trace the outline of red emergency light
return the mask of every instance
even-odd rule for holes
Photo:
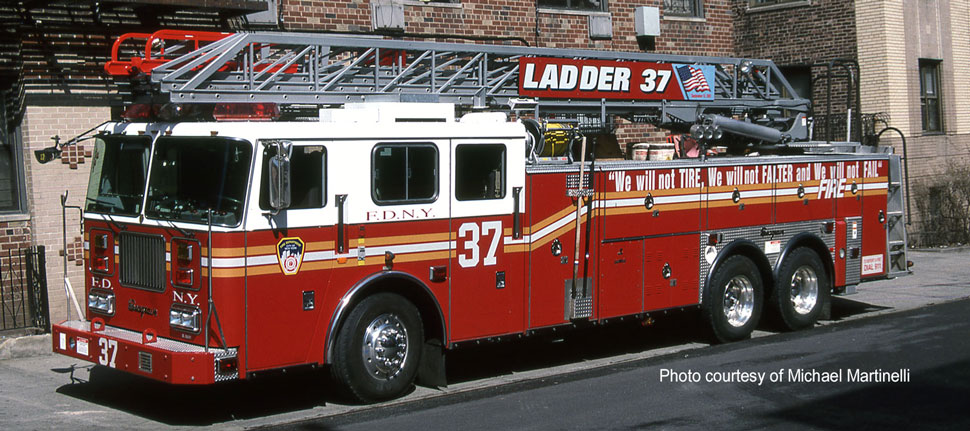
[[[280,109],[278,104],[272,103],[238,103],[228,104],[216,104],[212,115],[218,121],[272,121],[280,118]]]

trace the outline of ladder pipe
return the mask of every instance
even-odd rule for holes
[[[583,279],[583,297],[585,298],[589,293],[590,286],[585,282],[588,278],[590,253],[591,220],[593,209],[593,196],[595,196],[595,163],[596,159],[595,154],[596,140],[591,146],[590,159],[591,163],[589,171],[590,179],[590,189],[592,193],[590,197],[586,202],[587,211],[586,218],[585,235],[584,256]],[[585,135],[582,140],[586,140]]]
[[[581,155],[577,193],[575,232],[575,242],[571,296],[574,300],[577,290],[577,282],[580,253],[580,238],[581,211],[583,204],[583,194],[586,145],[586,136],[581,137]]]
[[[892,127],[886,127],[876,135],[876,145],[878,146],[879,139],[884,132],[892,130],[900,136],[902,142],[903,156],[903,165],[904,169],[907,215],[911,214],[911,207],[909,183],[910,183],[909,178],[908,160],[906,140],[904,134],[898,128]],[[911,217],[906,217],[906,225],[911,225]]]

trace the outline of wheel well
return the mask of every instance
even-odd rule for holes
[[[756,266],[762,278],[763,284],[763,288],[767,293],[774,281],[774,276],[772,268],[767,258],[764,254],[753,242],[746,240],[736,240],[728,245],[720,254],[709,270],[706,283],[710,283],[710,278],[720,263],[735,255],[741,255],[750,259]]]
[[[372,295],[383,292],[392,293],[402,296],[413,304],[419,310],[426,341],[436,339],[445,345],[446,335],[443,317],[439,306],[431,293],[429,288],[416,278],[406,273],[386,272],[374,275],[362,281],[352,288],[335,311],[331,328],[327,335],[326,363],[330,363],[333,346],[337,334],[343,326],[346,317],[354,307],[364,299]]]
[[[781,264],[790,252],[800,247],[804,247],[814,251],[822,262],[828,280],[830,285],[829,288],[834,288],[834,266],[832,256],[826,244],[817,236],[807,233],[802,233],[792,238],[788,243],[779,259],[774,271],[774,277],[778,276],[777,272],[780,268]]]

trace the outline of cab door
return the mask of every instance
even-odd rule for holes
[[[290,184],[291,198],[290,207],[273,214],[269,205],[267,161],[277,153],[274,146],[259,145],[256,154],[256,178],[251,192],[244,254],[240,257],[235,249],[228,249],[214,257],[235,258],[246,261],[245,275],[247,279],[246,287],[231,294],[247,296],[245,314],[247,333],[246,365],[249,370],[271,368],[306,362],[314,345],[318,345],[314,336],[323,308],[316,304],[323,300],[333,261],[322,257],[333,248],[336,219],[335,204],[328,180],[334,146],[332,141],[304,140],[290,142]]]
[[[451,341],[457,341],[523,331],[525,326],[525,294],[526,290],[524,273],[525,247],[515,228],[523,203],[520,196],[524,181],[524,161],[517,149],[521,144],[499,139],[452,140],[452,158],[451,233],[454,244],[449,264],[451,297]]]

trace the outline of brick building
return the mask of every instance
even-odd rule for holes
[[[824,84],[825,63],[839,58],[858,63],[859,89],[862,113],[878,119],[869,132],[878,132],[888,126],[898,129],[906,139],[911,182],[914,194],[930,191],[912,206],[911,240],[917,244],[937,240],[942,232],[930,235],[939,223],[935,218],[944,200],[939,176],[948,165],[967,166],[970,162],[970,75],[970,2],[963,0],[897,1],[866,0],[734,0],[732,6],[735,18],[734,37],[738,56],[771,58],[780,66],[795,86],[814,95],[817,115],[824,106],[827,88]],[[834,114],[833,122],[841,124],[840,133],[845,133],[846,79],[836,79],[833,83],[831,110]],[[898,154],[903,152],[902,141],[894,130],[882,135],[882,144],[891,143]]]

